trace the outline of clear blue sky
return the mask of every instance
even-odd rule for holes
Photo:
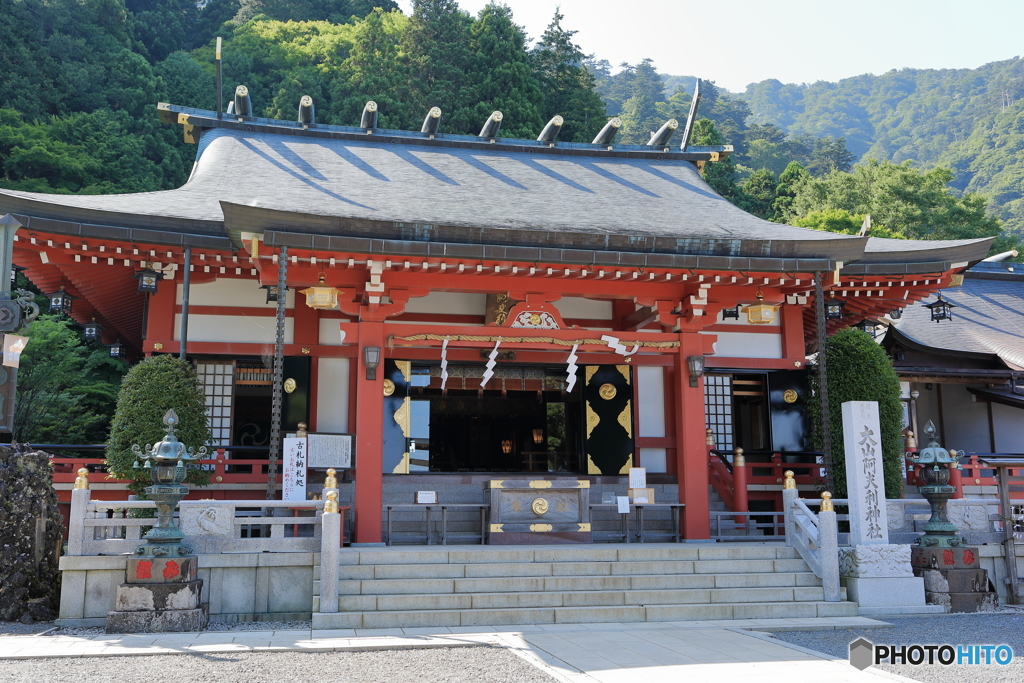
[[[541,34],[559,5],[564,16],[563,27],[578,31],[575,39],[584,51],[615,64],[652,58],[661,73],[701,76],[735,92],[744,90],[748,83],[774,78],[787,83],[807,83],[904,68],[974,68],[983,64],[1024,54],[1024,0],[751,0],[506,0],[516,20],[534,40]],[[487,0],[459,0],[460,7],[474,14],[487,4]],[[412,0],[397,0],[408,14]]]

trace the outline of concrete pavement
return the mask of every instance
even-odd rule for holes
[[[861,673],[842,660],[776,640],[758,631],[811,630],[845,628],[885,628],[889,624],[862,617],[828,618],[575,624],[493,627],[435,627],[429,628],[256,631],[78,636],[12,636],[0,638],[0,659],[287,651],[340,651],[489,646],[503,647],[538,666],[557,679],[573,683],[609,683],[678,681],[720,683],[751,678],[758,683],[870,682],[884,680],[909,680],[870,669]]]

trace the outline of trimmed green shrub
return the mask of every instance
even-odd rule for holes
[[[843,437],[842,404],[848,401],[878,401],[886,498],[902,498],[903,450],[902,446],[903,412],[899,380],[885,351],[865,332],[848,328],[837,332],[826,342],[826,356],[834,490],[834,498],[847,498],[846,464]],[[822,449],[822,439],[820,400],[811,400],[809,406],[815,448]],[[811,390],[817,397],[819,389],[817,373],[811,373]]]
[[[139,494],[151,484],[148,468],[133,468],[135,457],[131,450],[132,443],[144,448],[162,439],[166,433],[162,419],[169,409],[174,409],[180,419],[175,435],[188,448],[198,448],[210,442],[212,437],[204,407],[204,394],[191,364],[176,357],[168,355],[159,355],[145,359],[130,370],[123,379],[106,451],[106,462],[109,475],[114,478],[132,480],[128,487],[134,493]],[[187,484],[203,486],[209,483],[209,472],[191,467],[186,478]]]

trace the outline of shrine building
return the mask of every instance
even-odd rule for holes
[[[711,531],[709,437],[722,453],[809,454],[807,356],[815,344],[820,298],[845,302],[844,319],[826,321],[829,329],[876,318],[926,298],[985,256],[992,240],[906,241],[834,234],[767,222],[732,205],[702,181],[700,169],[729,155],[730,147],[615,145],[609,137],[592,144],[559,142],[548,130],[538,141],[500,138],[493,114],[478,137],[438,133],[437,122],[412,131],[288,122],[159,104],[161,116],[198,147],[188,183],[175,190],[125,195],[56,195],[0,190],[0,212],[19,221],[13,261],[41,291],[69,293],[75,320],[100,323],[104,343],[122,345],[128,358],[186,352],[204,385],[214,441],[234,459],[271,458],[251,473],[252,490],[277,473],[279,438],[305,422],[313,434],[353,434],[354,467],[339,474],[342,502],[352,506],[354,542],[381,543],[388,503],[412,503],[415,491],[435,491],[441,501],[478,503],[490,481],[574,479],[592,487],[591,502],[604,490],[625,493],[629,468],[642,466],[666,502],[684,503],[681,537],[705,540]],[[776,480],[748,493],[750,509],[772,510],[782,487]],[[139,272],[160,276],[155,293],[139,294]],[[229,495],[216,482],[199,497]],[[284,360],[275,377],[275,352]]]

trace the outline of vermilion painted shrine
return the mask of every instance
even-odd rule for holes
[[[774,454],[779,477],[786,454],[811,452],[805,421],[807,353],[815,338],[815,277],[826,295],[846,302],[846,319],[828,322],[831,329],[907,306],[950,284],[951,278],[985,256],[991,240],[906,241],[839,235],[771,223],[747,214],[710,190],[697,169],[725,157],[731,148],[635,146],[551,142],[302,124],[160,105],[161,116],[199,146],[191,178],[177,190],[128,195],[74,196],[0,191],[0,215],[10,213],[20,222],[14,260],[45,293],[63,287],[75,297],[74,319],[102,323],[105,342],[121,341],[133,356],[180,352],[184,266],[190,260],[186,350],[205,385],[216,447],[232,447],[229,457],[251,463],[259,458],[243,449],[268,444],[274,391],[264,358],[274,355],[276,307],[261,288],[287,282],[283,376],[292,381],[283,395],[282,432],[307,421],[310,432],[355,434],[355,465],[342,482],[342,498],[354,507],[354,541],[381,542],[386,503],[412,503],[412,491],[435,490],[443,500],[477,502],[489,480],[570,477],[624,492],[628,467],[646,467],[649,481],[667,487],[685,506],[682,537],[699,540],[710,535],[708,433],[722,451]],[[246,475],[222,456],[211,488],[192,493],[197,497],[254,498],[268,478],[257,466]],[[782,483],[773,469],[761,490],[750,490],[750,509],[777,510]],[[295,292],[317,286],[336,289],[339,302],[330,310],[311,309]],[[136,272],[148,266],[164,275],[156,294],[137,294]],[[123,495],[116,485],[106,492],[94,484],[94,496]],[[567,381],[570,365],[578,366],[574,387]],[[379,348],[379,370],[366,367]],[[703,369],[688,360],[704,356]]]

